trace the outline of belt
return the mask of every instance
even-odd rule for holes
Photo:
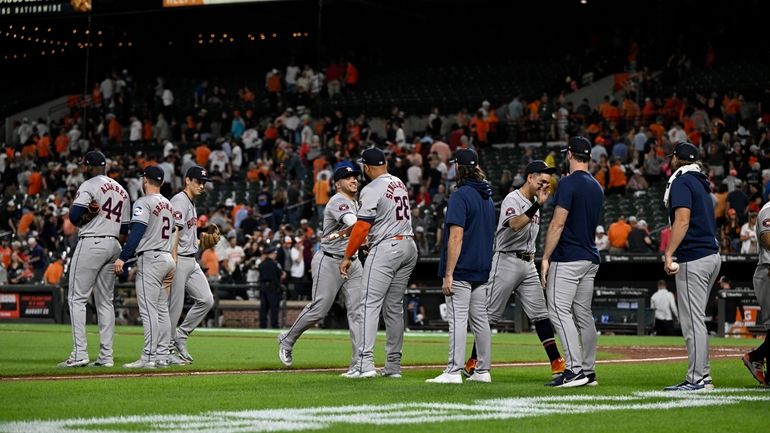
[[[389,239],[394,240],[400,240],[412,238],[412,236],[410,235],[396,235]]]
[[[115,236],[109,235],[106,235],[102,236],[83,236],[79,237],[79,239],[96,238],[112,238],[117,239],[117,237]]]
[[[137,253],[137,257],[141,256],[146,253],[155,252],[163,252],[171,254],[169,253],[171,252],[159,249],[155,249],[151,250],[148,250]]]
[[[192,253],[194,254],[177,254],[178,257],[190,258],[194,258],[196,254]]]
[[[342,255],[338,255],[326,252],[327,251],[321,251],[325,256],[340,260],[341,260],[345,257]],[[357,255],[355,255],[351,257],[351,261],[354,261],[358,259]]]
[[[512,254],[516,257],[524,261],[531,262],[533,262],[535,257],[535,252],[528,252],[511,250],[509,251],[499,251],[499,253],[504,254]]]

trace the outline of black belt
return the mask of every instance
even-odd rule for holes
[[[178,257],[190,258],[194,258],[196,254],[192,253],[194,254],[177,254]]]
[[[325,252],[327,251],[322,251],[322,252],[325,256],[340,260],[344,259],[344,256],[342,255],[336,255],[331,253]],[[357,256],[355,255],[351,257],[351,261],[353,261],[357,260]]]
[[[152,250],[148,250],[140,252],[137,255],[137,257],[141,256],[146,253],[155,252],[160,252],[169,253],[171,252],[159,249],[154,249]]]
[[[533,262],[535,257],[535,253],[533,252],[527,252],[511,250],[512,251],[499,251],[499,253],[504,254],[512,254],[516,257],[524,261],[531,262]]]
[[[96,238],[112,238],[117,239],[117,237],[115,236],[109,235],[106,235],[102,236],[83,236],[79,237],[79,239]]]

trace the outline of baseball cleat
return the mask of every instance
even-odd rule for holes
[[[377,371],[375,370],[371,370],[366,372],[361,372],[356,376],[353,378],[372,378],[377,376]]]
[[[664,388],[664,391],[697,391],[713,389],[714,388],[713,381],[710,376],[706,376],[695,384],[686,380],[676,385],[669,386]]]
[[[360,372],[357,370],[351,369],[344,373],[340,374],[341,377],[348,378],[348,379],[357,378],[359,375],[360,377]]]
[[[58,364],[57,367],[60,368],[83,367],[88,365],[90,361],[87,357],[84,359],[78,360],[68,359]]]
[[[400,372],[392,373],[386,372],[384,371],[380,373],[381,378],[382,377],[389,378],[394,378],[398,379],[402,378],[402,374]]]
[[[139,360],[129,363],[123,365],[124,368],[135,369],[155,369],[156,365],[155,361],[152,361],[140,359]]]
[[[585,384],[588,386],[598,386],[599,384],[596,378],[596,374],[594,373],[590,373],[585,376],[588,378],[588,382]]]
[[[451,384],[461,384],[463,383],[462,379],[461,374],[456,374],[442,373],[442,374],[432,379],[428,379],[424,382],[430,383]]]
[[[462,374],[468,377],[472,376],[474,374],[477,364],[477,359],[472,357],[467,360],[463,369],[462,370]]]
[[[95,367],[99,368],[101,367],[106,368],[110,368],[114,366],[114,365],[113,361],[104,361],[98,360],[88,364],[88,367]]]
[[[589,380],[583,373],[582,371],[577,374],[569,370],[564,370],[566,371],[550,382],[546,383],[545,386],[549,386],[557,388],[569,388],[583,386],[587,384]]]
[[[552,378],[554,379],[561,375],[565,370],[566,364],[565,359],[561,357],[551,362],[551,368]]]
[[[179,358],[183,361],[188,364],[193,364],[193,359],[187,350],[186,344],[175,341],[174,344],[174,348]]]
[[[750,372],[755,379],[761,384],[765,384],[765,380],[766,378],[763,369],[763,363],[760,361],[753,361],[751,358],[749,353],[747,353],[742,356],[743,363]]]
[[[284,366],[289,367],[292,365],[293,361],[292,351],[291,349],[287,349],[280,345],[278,355],[280,360]]]
[[[475,372],[466,380],[470,381],[486,383],[491,383],[492,379],[490,373],[481,373]]]

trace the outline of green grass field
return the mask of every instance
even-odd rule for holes
[[[466,383],[459,385],[425,384],[424,380],[439,374],[447,356],[447,334],[408,333],[405,338],[403,379],[378,378],[354,381],[338,377],[349,361],[350,344],[343,331],[310,331],[296,344],[293,369],[285,370],[277,359],[276,332],[249,330],[199,330],[192,337],[188,346],[195,359],[195,365],[145,371],[141,374],[118,367],[139,357],[143,335],[139,327],[116,327],[114,369],[56,369],[55,365],[66,358],[72,346],[69,326],[0,324],[0,432],[114,432],[131,431],[188,432],[192,431],[239,432],[316,430],[335,432],[369,431],[380,432],[484,432],[488,431],[697,432],[705,431],[756,432],[767,427],[758,415],[769,408],[770,391],[758,387],[735,354],[758,343],[754,340],[712,339],[720,357],[712,360],[712,374],[717,388],[713,391],[681,394],[661,393],[663,387],[681,381],[686,369],[686,360],[623,363],[619,347],[655,348],[658,357],[667,350],[679,356],[684,343],[681,337],[599,337],[599,359],[614,362],[597,365],[598,387],[558,390],[542,386],[551,376],[535,334],[496,334],[493,339],[493,356],[495,364],[533,362],[539,365],[492,368],[492,384]],[[89,345],[92,358],[98,348],[97,328],[89,327]],[[382,365],[384,338],[379,339],[376,348],[378,365]],[[94,373],[102,377],[81,378]]]

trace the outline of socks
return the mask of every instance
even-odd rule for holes
[[[534,322],[537,334],[551,362],[561,357],[555,339],[552,324],[548,318]]]

